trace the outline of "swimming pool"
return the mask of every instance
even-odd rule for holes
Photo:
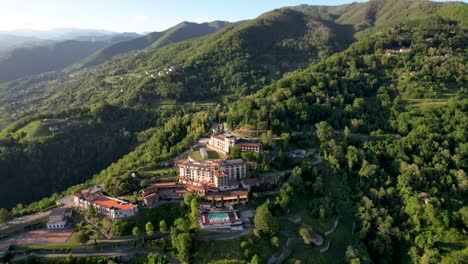
[[[228,220],[228,217],[229,219],[228,213],[218,213],[216,214],[209,214],[208,217],[210,221],[215,222],[220,221],[224,221]]]

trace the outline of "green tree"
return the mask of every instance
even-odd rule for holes
[[[281,136],[282,146],[283,150],[286,150],[288,148],[291,138],[291,134],[289,133],[282,133]]]
[[[258,207],[257,207],[254,218],[254,222],[255,228],[262,232],[266,234],[275,234],[278,230],[278,225],[276,220],[273,216],[269,210],[269,201],[266,201],[265,203]]]
[[[185,263],[189,263],[191,249],[193,245],[193,239],[190,233],[190,221],[187,219],[179,218],[176,219],[172,228],[171,229],[171,240],[173,248],[175,249],[180,260]]]
[[[88,207],[87,213],[87,217],[89,218],[93,218],[97,216],[97,212],[95,208],[94,204],[90,203]]]
[[[261,138],[261,143],[266,147],[272,147],[273,145],[273,134],[270,130],[265,133],[261,134],[260,140]]]
[[[161,220],[159,224],[159,229],[161,233],[165,233],[167,230],[167,225],[165,220]]]
[[[6,209],[2,208],[0,208],[0,223],[5,223],[13,218],[12,214]]]
[[[198,208],[199,204],[197,200],[198,199],[192,199],[192,201],[190,203],[191,212],[191,216],[194,220],[195,219],[198,213]]]
[[[302,238],[303,238],[304,242],[304,243],[308,245],[311,244],[310,235],[310,228],[308,227],[302,227],[299,229],[299,233]]]
[[[321,142],[325,142],[329,140],[332,136],[333,130],[331,126],[325,121],[321,121],[321,122],[315,125],[316,129],[316,133],[318,138]]]
[[[88,234],[84,230],[80,230],[77,234],[76,236],[76,240],[80,243],[84,243],[83,244],[87,242],[90,238]]]
[[[262,263],[259,256],[258,255],[254,255],[251,260],[250,263],[251,264],[260,264]]]
[[[279,238],[277,236],[273,236],[270,240],[271,244],[274,248],[279,248],[280,244]]]
[[[140,231],[138,227],[139,226],[135,226],[132,230],[132,235],[136,237],[139,235]]]
[[[185,193],[184,199],[184,203],[187,207],[191,205],[191,202],[194,197],[191,193],[187,193],[186,195]]]
[[[152,236],[154,233],[154,227],[152,223],[151,222],[147,222],[146,226],[145,224],[145,229],[146,233],[148,236]]]
[[[166,257],[157,255],[158,254],[153,253],[149,253],[147,256],[147,259],[146,264],[166,264],[167,262]]]
[[[241,157],[241,148],[238,146],[234,146],[230,147],[230,157],[234,159],[236,159]]]

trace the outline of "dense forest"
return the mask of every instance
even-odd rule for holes
[[[242,158],[259,164],[251,173],[269,172],[275,165],[270,164],[271,155],[276,155],[276,166],[291,169],[287,182],[273,199],[259,205],[257,211],[268,223],[257,221],[255,239],[272,241],[289,227],[274,223],[288,218],[288,213],[306,210],[319,219],[339,215],[352,225],[352,235],[344,239],[349,246],[337,258],[342,263],[463,263],[466,259],[468,216],[467,202],[468,181],[466,175],[468,160],[468,76],[468,37],[466,4],[445,4],[422,1],[373,1],[333,7],[301,6],[274,10],[253,20],[227,25],[212,34],[171,44],[146,48],[139,53],[122,54],[97,67],[72,69],[40,76],[37,82],[22,80],[0,85],[0,93],[15,90],[0,110],[3,122],[10,123],[0,133],[0,187],[0,207],[11,209],[17,215],[46,208],[51,205],[56,197],[90,185],[104,183],[106,193],[115,196],[130,194],[144,186],[128,174],[132,171],[139,173],[152,169],[178,155],[207,133],[211,121],[226,122],[230,129],[242,128],[263,131],[260,138],[267,151],[260,155],[239,154]],[[181,249],[185,237],[192,242],[190,223],[181,218],[176,220],[171,232],[173,246],[186,263],[195,257],[196,242],[190,250]],[[285,154],[290,146],[314,147],[323,158],[322,163],[292,162]],[[246,260],[267,258],[260,250],[256,255],[242,250]],[[292,252],[291,262],[295,259],[306,262],[306,256],[298,250]],[[174,72],[151,78],[169,66],[177,66]],[[300,232],[305,241],[313,227],[303,226]],[[53,197],[29,205],[15,204],[36,201],[55,193]],[[13,194],[20,188],[29,194],[20,198]],[[408,15],[400,19],[399,10]],[[192,207],[189,200],[184,208]]]

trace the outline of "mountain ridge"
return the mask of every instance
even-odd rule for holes
[[[133,51],[148,48],[148,47],[155,48],[161,47],[172,43],[212,33],[231,23],[223,21],[218,21],[199,23],[188,22],[184,21],[166,30],[159,32],[153,32],[149,33],[144,36],[115,44],[97,51],[93,54],[81,62],[82,67],[86,67],[95,66],[119,54],[127,53]]]

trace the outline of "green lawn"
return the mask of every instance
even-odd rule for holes
[[[50,134],[48,128],[48,126],[43,124],[42,123],[42,122],[38,120],[36,121],[30,122],[30,123],[19,129],[14,133],[14,135],[19,137],[23,132],[25,135],[24,139],[31,139],[46,136]]]
[[[160,181],[171,181],[176,180],[177,176],[177,168],[171,167],[167,168],[160,168],[152,170],[145,171],[138,177],[145,178],[150,178],[155,177]]]
[[[207,149],[206,148],[208,155],[208,160],[224,159],[227,156],[224,154],[213,150]],[[202,160],[201,154],[199,149],[196,149],[189,154],[191,158],[198,160]]]
[[[143,208],[136,219],[137,226],[142,230],[145,230],[145,226],[147,222],[151,221],[156,230],[159,230],[159,224],[161,220],[165,220],[169,228],[177,218],[182,217],[186,214],[186,210],[182,207],[181,207],[179,203],[168,203],[170,204],[165,204],[152,208]]]
[[[243,257],[240,246],[241,238],[229,240],[211,241],[198,241],[195,249],[195,253],[193,257],[193,263],[207,264],[208,263],[247,263],[243,261]]]

